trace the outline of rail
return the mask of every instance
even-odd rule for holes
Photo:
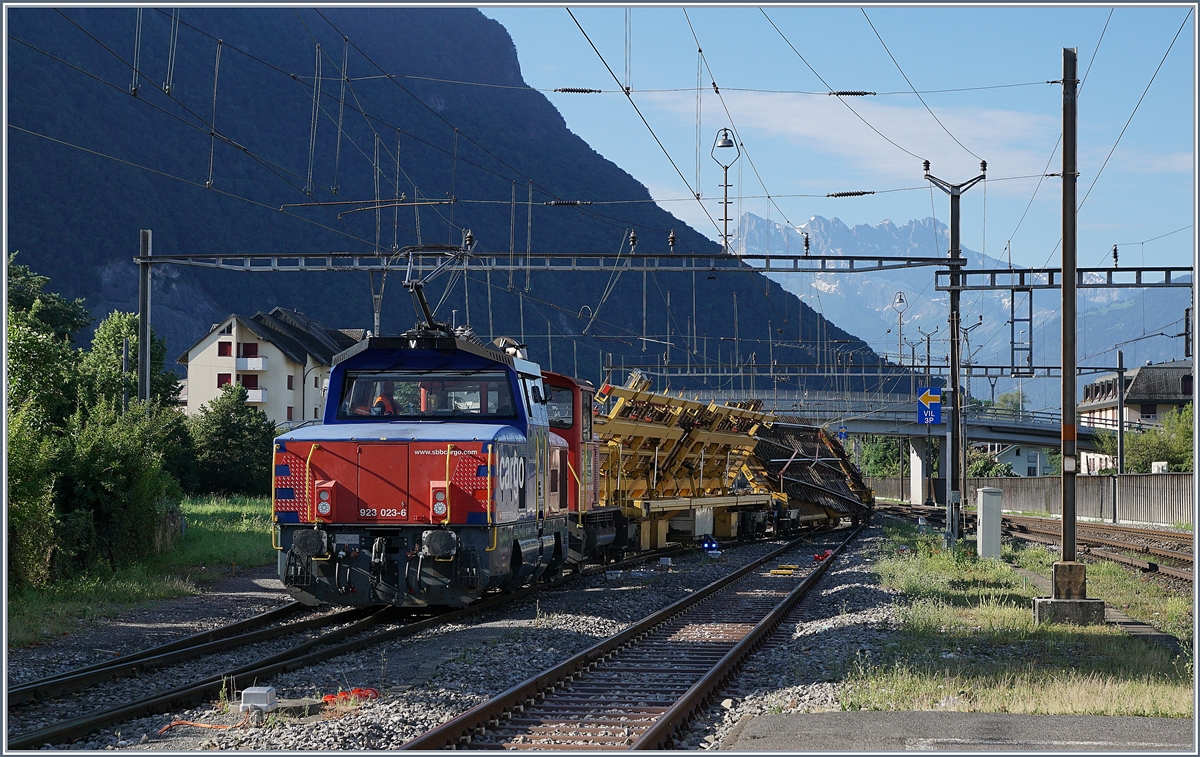
[[[632,749],[656,749],[670,743],[675,732],[774,629],[799,598],[814,585],[832,561],[826,559],[714,663],[699,663],[700,658],[716,655],[717,642],[709,642],[710,652],[690,656],[689,663],[672,670],[673,686],[664,687],[679,690],[689,676],[695,676],[681,695],[674,697],[669,708],[633,704],[642,720],[622,720],[620,716],[587,722],[591,710],[602,705],[599,692],[608,684],[596,678],[606,665],[621,667],[609,677],[622,690],[628,689],[629,666],[657,679],[660,675],[646,669],[647,661],[666,662],[661,658],[671,642],[656,638],[666,634],[673,640],[686,629],[676,621],[768,563],[798,548],[803,540],[796,540],[701,590],[666,607],[620,633],[519,684],[401,746],[402,750],[425,750],[474,746],[485,748],[503,747],[503,743],[481,742],[489,731],[505,727],[504,721],[545,733],[584,732],[573,744],[547,744],[526,739],[517,746],[545,749],[572,749],[614,746],[612,737],[601,733],[618,724],[627,730],[616,738]],[[563,726],[545,724],[528,709],[560,694],[566,698],[564,718],[550,718]],[[837,547],[835,557],[862,531],[857,528]],[[654,642],[637,654],[631,651],[641,642]],[[663,695],[661,689],[653,696],[633,698],[659,701]],[[742,626],[752,622],[741,614],[733,622]],[[720,635],[727,638],[737,634],[737,629],[727,628]],[[577,685],[582,691],[570,694]],[[635,738],[634,729],[641,731]]]

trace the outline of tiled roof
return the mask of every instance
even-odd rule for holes
[[[206,338],[223,324],[235,318],[261,340],[271,343],[295,363],[304,364],[311,355],[315,363],[327,366],[331,364],[333,355],[353,345],[365,336],[365,329],[329,329],[319,322],[298,311],[277,307],[268,313],[258,312],[250,318],[233,313],[218,324],[214,324]],[[177,363],[186,364],[190,352],[202,339],[194,344],[177,359]]]

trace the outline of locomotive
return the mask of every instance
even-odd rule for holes
[[[322,424],[296,428],[275,439],[274,517],[280,576],[292,595],[306,604],[425,606],[463,606],[492,590],[512,588],[562,568],[569,551],[568,512],[593,487],[583,423],[591,417],[563,406],[524,351],[512,343],[481,344],[467,328],[448,329],[436,324],[393,337],[370,337],[335,356]],[[573,417],[575,450],[552,428]]]
[[[510,590],[573,566],[666,546],[671,538],[753,538],[864,517],[874,499],[839,445],[820,429],[796,424],[771,426],[775,418],[748,406],[718,405],[648,392],[649,381],[635,374],[624,387],[602,386],[542,369],[528,359],[524,346],[504,336],[486,344],[468,327],[435,322],[421,289],[426,280],[413,280],[412,259],[405,285],[426,319],[400,336],[370,336],[333,357],[322,423],[287,430],[274,442],[273,537],[281,580],[297,601],[310,605],[429,607],[462,607],[491,592]],[[430,277],[457,259],[458,249]]]

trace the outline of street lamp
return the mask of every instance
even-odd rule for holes
[[[728,230],[729,218],[729,205],[728,190],[730,186],[728,179],[728,170],[740,157],[740,149],[732,139],[733,133],[729,128],[723,128],[718,131],[714,145],[710,152],[711,157],[723,168],[723,182],[722,186],[724,191],[723,208],[723,253],[728,254],[729,250],[729,234]],[[735,152],[732,159],[727,163],[723,162],[716,154],[717,149],[726,150],[732,147]]]
[[[898,365],[903,366],[903,351],[902,318],[903,313],[909,306],[902,291],[898,291],[891,306],[898,314]]]

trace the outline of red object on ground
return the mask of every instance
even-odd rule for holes
[[[323,696],[323,701],[328,704],[340,701],[344,702],[353,699],[378,699],[381,693],[375,688],[364,688],[356,687],[348,691],[339,691],[338,694],[331,694]]]

